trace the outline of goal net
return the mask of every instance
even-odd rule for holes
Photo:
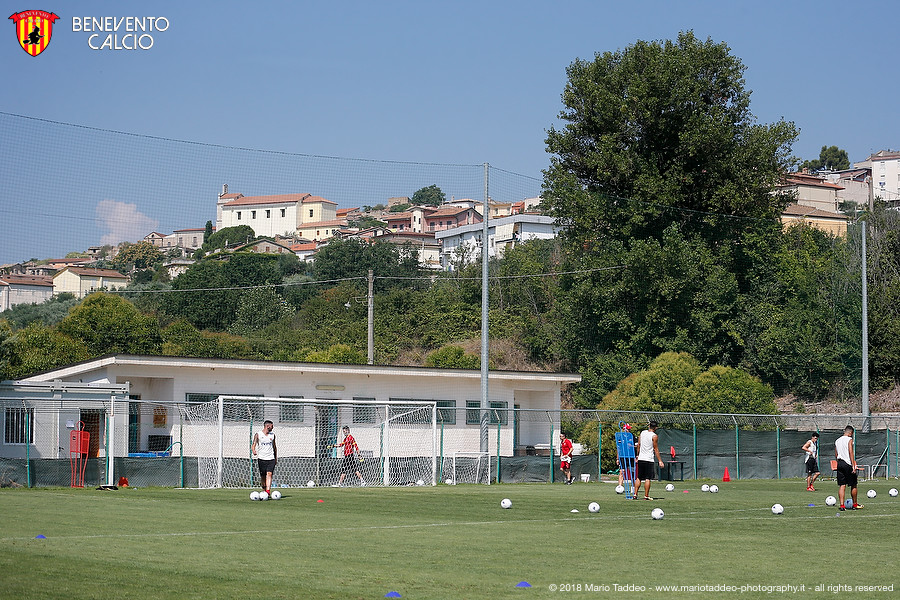
[[[261,431],[266,420],[273,421],[278,462],[273,475],[273,487],[338,486],[343,472],[343,485],[373,485],[382,486],[435,485],[437,475],[437,456],[435,402],[408,401],[348,401],[319,399],[219,396],[216,400],[184,406],[184,427],[182,441],[186,455],[198,457],[198,481],[201,488],[247,488],[260,486],[258,463],[251,450],[254,434]],[[359,450],[355,460],[345,460],[344,447],[333,447],[343,442],[345,425],[356,442]]]
[[[444,459],[444,465],[443,474],[446,482],[452,485],[469,483],[474,484],[490,484],[491,479],[490,472],[490,454],[486,452],[467,452],[457,451]]]

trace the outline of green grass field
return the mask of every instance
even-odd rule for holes
[[[719,494],[701,493],[699,481],[676,482],[675,492],[664,492],[662,481],[654,483],[655,502],[630,501],[614,493],[614,484],[453,486],[390,489],[376,488],[284,489],[281,501],[252,502],[245,490],[121,489],[117,491],[54,489],[0,489],[0,595],[5,598],[382,598],[394,590],[403,598],[599,598],[619,596],[677,598],[708,595],[745,598],[782,595],[759,587],[746,592],[657,591],[654,586],[806,586],[790,596],[806,598],[835,597],[832,586],[893,585],[895,592],[853,591],[846,595],[885,599],[900,591],[899,498],[888,497],[889,487],[900,487],[898,480],[862,482],[859,495],[866,509],[841,513],[824,503],[826,495],[838,495],[835,482],[821,481],[817,493],[807,492],[800,480],[719,482]],[[769,509],[776,502],[785,505],[784,515],[774,516]],[[649,518],[652,507],[665,510],[663,521]],[[598,514],[586,510],[592,500],[601,504]],[[513,501],[510,511],[499,508],[503,497]],[[644,593],[614,586],[646,586]],[[867,489],[877,490],[876,499],[864,498]],[[515,587],[525,580],[532,588]]]

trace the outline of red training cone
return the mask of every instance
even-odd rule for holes
[[[730,482],[731,480],[729,474],[729,472],[727,467],[725,467],[724,473],[722,481],[725,482]]]

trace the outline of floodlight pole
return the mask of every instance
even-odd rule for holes
[[[868,356],[868,331],[867,308],[867,282],[866,241],[866,222],[864,219],[861,223],[861,260],[862,282],[861,294],[862,306],[862,402],[861,411],[864,418],[863,423],[862,432],[870,432],[869,387]]]
[[[488,241],[489,231],[489,163],[483,163],[483,178],[484,184],[482,241],[481,239],[482,262],[482,303],[481,344],[481,406],[480,431],[480,452],[488,452],[488,415],[487,411],[489,404],[488,376],[489,372],[489,330],[488,307],[489,298],[488,287],[489,257],[489,245]]]

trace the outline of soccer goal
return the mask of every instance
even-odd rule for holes
[[[444,470],[445,482],[452,485],[469,483],[474,484],[490,484],[491,479],[490,472],[491,461],[489,452],[469,452],[457,451],[445,460]]]
[[[278,462],[274,472],[273,487],[287,487],[375,485],[380,486],[435,485],[437,475],[437,436],[435,402],[421,401],[377,401],[229,396],[219,396],[216,400],[184,406],[184,425],[182,440],[186,456],[197,456],[199,488],[246,488],[260,486],[258,464],[251,451],[254,434],[261,431],[266,420],[273,421]],[[355,460],[346,460],[344,447],[336,446],[344,441],[343,427],[348,427],[358,447]]]

